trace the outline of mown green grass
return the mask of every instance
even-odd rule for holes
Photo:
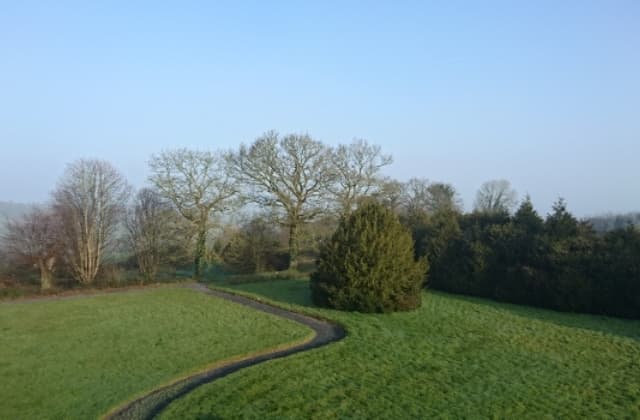
[[[414,312],[385,315],[369,315],[318,309],[310,306],[307,282],[289,280],[228,286],[238,291],[280,302],[284,305],[341,322],[348,329],[348,336],[342,341],[326,347],[253,367],[203,386],[169,406],[161,418],[181,418],[432,418],[640,418],[640,322],[584,315],[567,314],[433,292],[424,293],[423,307]]]
[[[97,418],[118,404],[175,378],[200,369],[215,361],[304,339],[312,334],[311,330],[289,321],[194,291],[180,288],[158,288],[119,294],[102,295],[53,301],[0,304],[0,419],[66,418],[75,419]]]

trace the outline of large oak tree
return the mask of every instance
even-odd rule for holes
[[[238,180],[248,187],[247,194],[250,200],[268,209],[279,211],[281,215],[280,222],[289,229],[289,269],[297,269],[298,249],[298,234],[301,226],[327,211],[329,188],[335,177],[331,159],[331,149],[306,134],[291,134],[281,137],[273,130],[262,135],[251,146],[242,145],[238,151],[230,156],[233,170]]]
[[[179,213],[187,220],[193,224],[197,232],[194,256],[195,269],[194,274],[196,278],[201,277],[206,248],[207,233],[211,227],[211,214],[216,213],[221,213],[233,205],[233,200],[238,192],[238,188],[234,178],[230,174],[226,156],[219,152],[199,151],[184,149],[179,149],[164,152],[157,156],[153,156],[150,162],[151,173],[150,180],[162,195],[172,202]]]

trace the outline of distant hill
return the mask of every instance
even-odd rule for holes
[[[620,214],[610,214],[586,218],[586,221],[590,223],[597,232],[605,232],[626,227],[630,225],[640,226],[640,212],[632,212],[634,213]]]

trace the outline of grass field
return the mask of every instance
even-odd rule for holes
[[[283,305],[339,321],[347,327],[348,335],[344,340],[324,348],[256,366],[203,386],[169,406],[162,416],[167,419],[188,418],[208,419],[217,418],[426,418],[437,417],[460,418],[582,418],[640,418],[640,322],[584,315],[565,314],[440,293],[425,292],[422,308],[414,312],[383,315],[344,313],[310,307],[307,281],[282,280],[229,286],[235,290],[279,302]]]
[[[294,323],[190,290],[169,287],[124,293],[48,301],[0,304],[0,419],[66,418],[87,419],[98,417],[115,405],[175,378],[202,368],[214,361],[252,352],[303,339],[311,334],[311,330]]]

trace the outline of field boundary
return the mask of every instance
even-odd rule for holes
[[[202,284],[191,283],[182,287],[187,288],[220,298],[299,323],[310,328],[314,331],[314,335],[301,341],[290,343],[274,348],[267,349],[251,354],[215,362],[199,372],[180,378],[116,407],[103,416],[104,419],[149,419],[154,417],[167,407],[170,403],[185,395],[201,385],[208,383],[242,369],[261,363],[317,348],[342,339],[347,335],[344,328],[336,323],[279,307],[248,296],[239,295],[218,289],[212,289]]]
[[[0,298],[0,305],[5,304],[27,304],[76,299],[93,297],[97,297],[129,293],[143,292],[168,288],[190,287],[194,280],[183,281],[160,283],[153,283],[141,285],[130,285],[122,287],[88,288],[80,288],[68,290],[62,290],[51,293],[43,294],[27,295],[14,298]]]

